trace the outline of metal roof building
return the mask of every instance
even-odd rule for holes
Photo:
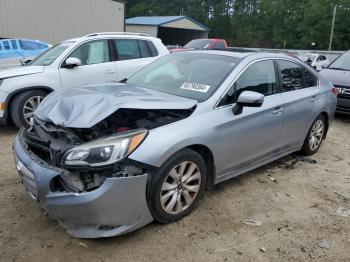
[[[114,0],[0,0],[0,38],[26,38],[44,41],[53,44],[63,40],[88,34],[93,32],[116,31],[124,31],[125,27],[125,2]]]
[[[137,17],[126,19],[126,31],[131,32],[144,33],[153,36],[158,37],[162,40],[164,44],[169,45],[177,45],[175,44],[183,45],[189,42],[190,40],[198,38],[207,38],[209,29],[206,26],[187,16],[146,16],[144,17]]]

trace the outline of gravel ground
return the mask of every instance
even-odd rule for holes
[[[17,131],[15,128],[0,128],[0,261],[293,261],[350,261],[350,217],[341,217],[335,213],[339,207],[350,208],[350,201],[334,192],[339,192],[350,197],[350,141],[348,137],[350,129],[350,118],[337,117],[324,144],[317,154],[309,158],[316,161],[299,161],[292,167],[282,163],[291,163],[296,156],[290,156],[232,180],[218,185],[213,191],[207,192],[193,213],[177,223],[166,225],[153,223],[137,231],[124,236],[105,239],[89,240],[73,239],[52,219],[43,213],[25,192],[17,177],[11,150],[12,141]],[[242,222],[248,220],[261,221],[261,226],[247,225]]]

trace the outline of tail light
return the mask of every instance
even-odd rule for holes
[[[332,93],[337,97],[339,93],[339,89],[335,87],[332,88]]]

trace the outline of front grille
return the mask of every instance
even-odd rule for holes
[[[25,188],[26,189],[33,199],[38,200],[38,191],[36,183],[34,174],[19,160],[16,160],[16,163],[17,169],[19,173],[20,179],[22,182]]]
[[[349,99],[350,99],[350,87],[344,86],[335,86],[338,90],[339,91],[338,98]]]
[[[35,131],[30,132],[28,131],[24,131],[24,139],[25,143],[30,151],[32,152],[41,159],[50,164],[52,160],[50,152],[50,143],[41,139],[37,134]]]

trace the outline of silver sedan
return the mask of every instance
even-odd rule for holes
[[[42,207],[75,237],[87,238],[106,237],[127,233],[155,220],[162,224],[177,221],[191,212],[205,189],[210,189],[216,184],[261,166],[296,151],[309,155],[316,153],[326,135],[334,116],[337,91],[311,68],[291,56],[263,53],[239,53],[224,51],[189,51],[172,54],[161,58],[122,82],[55,91],[45,98],[31,120],[31,128],[21,130],[14,142],[16,165],[25,188]]]

